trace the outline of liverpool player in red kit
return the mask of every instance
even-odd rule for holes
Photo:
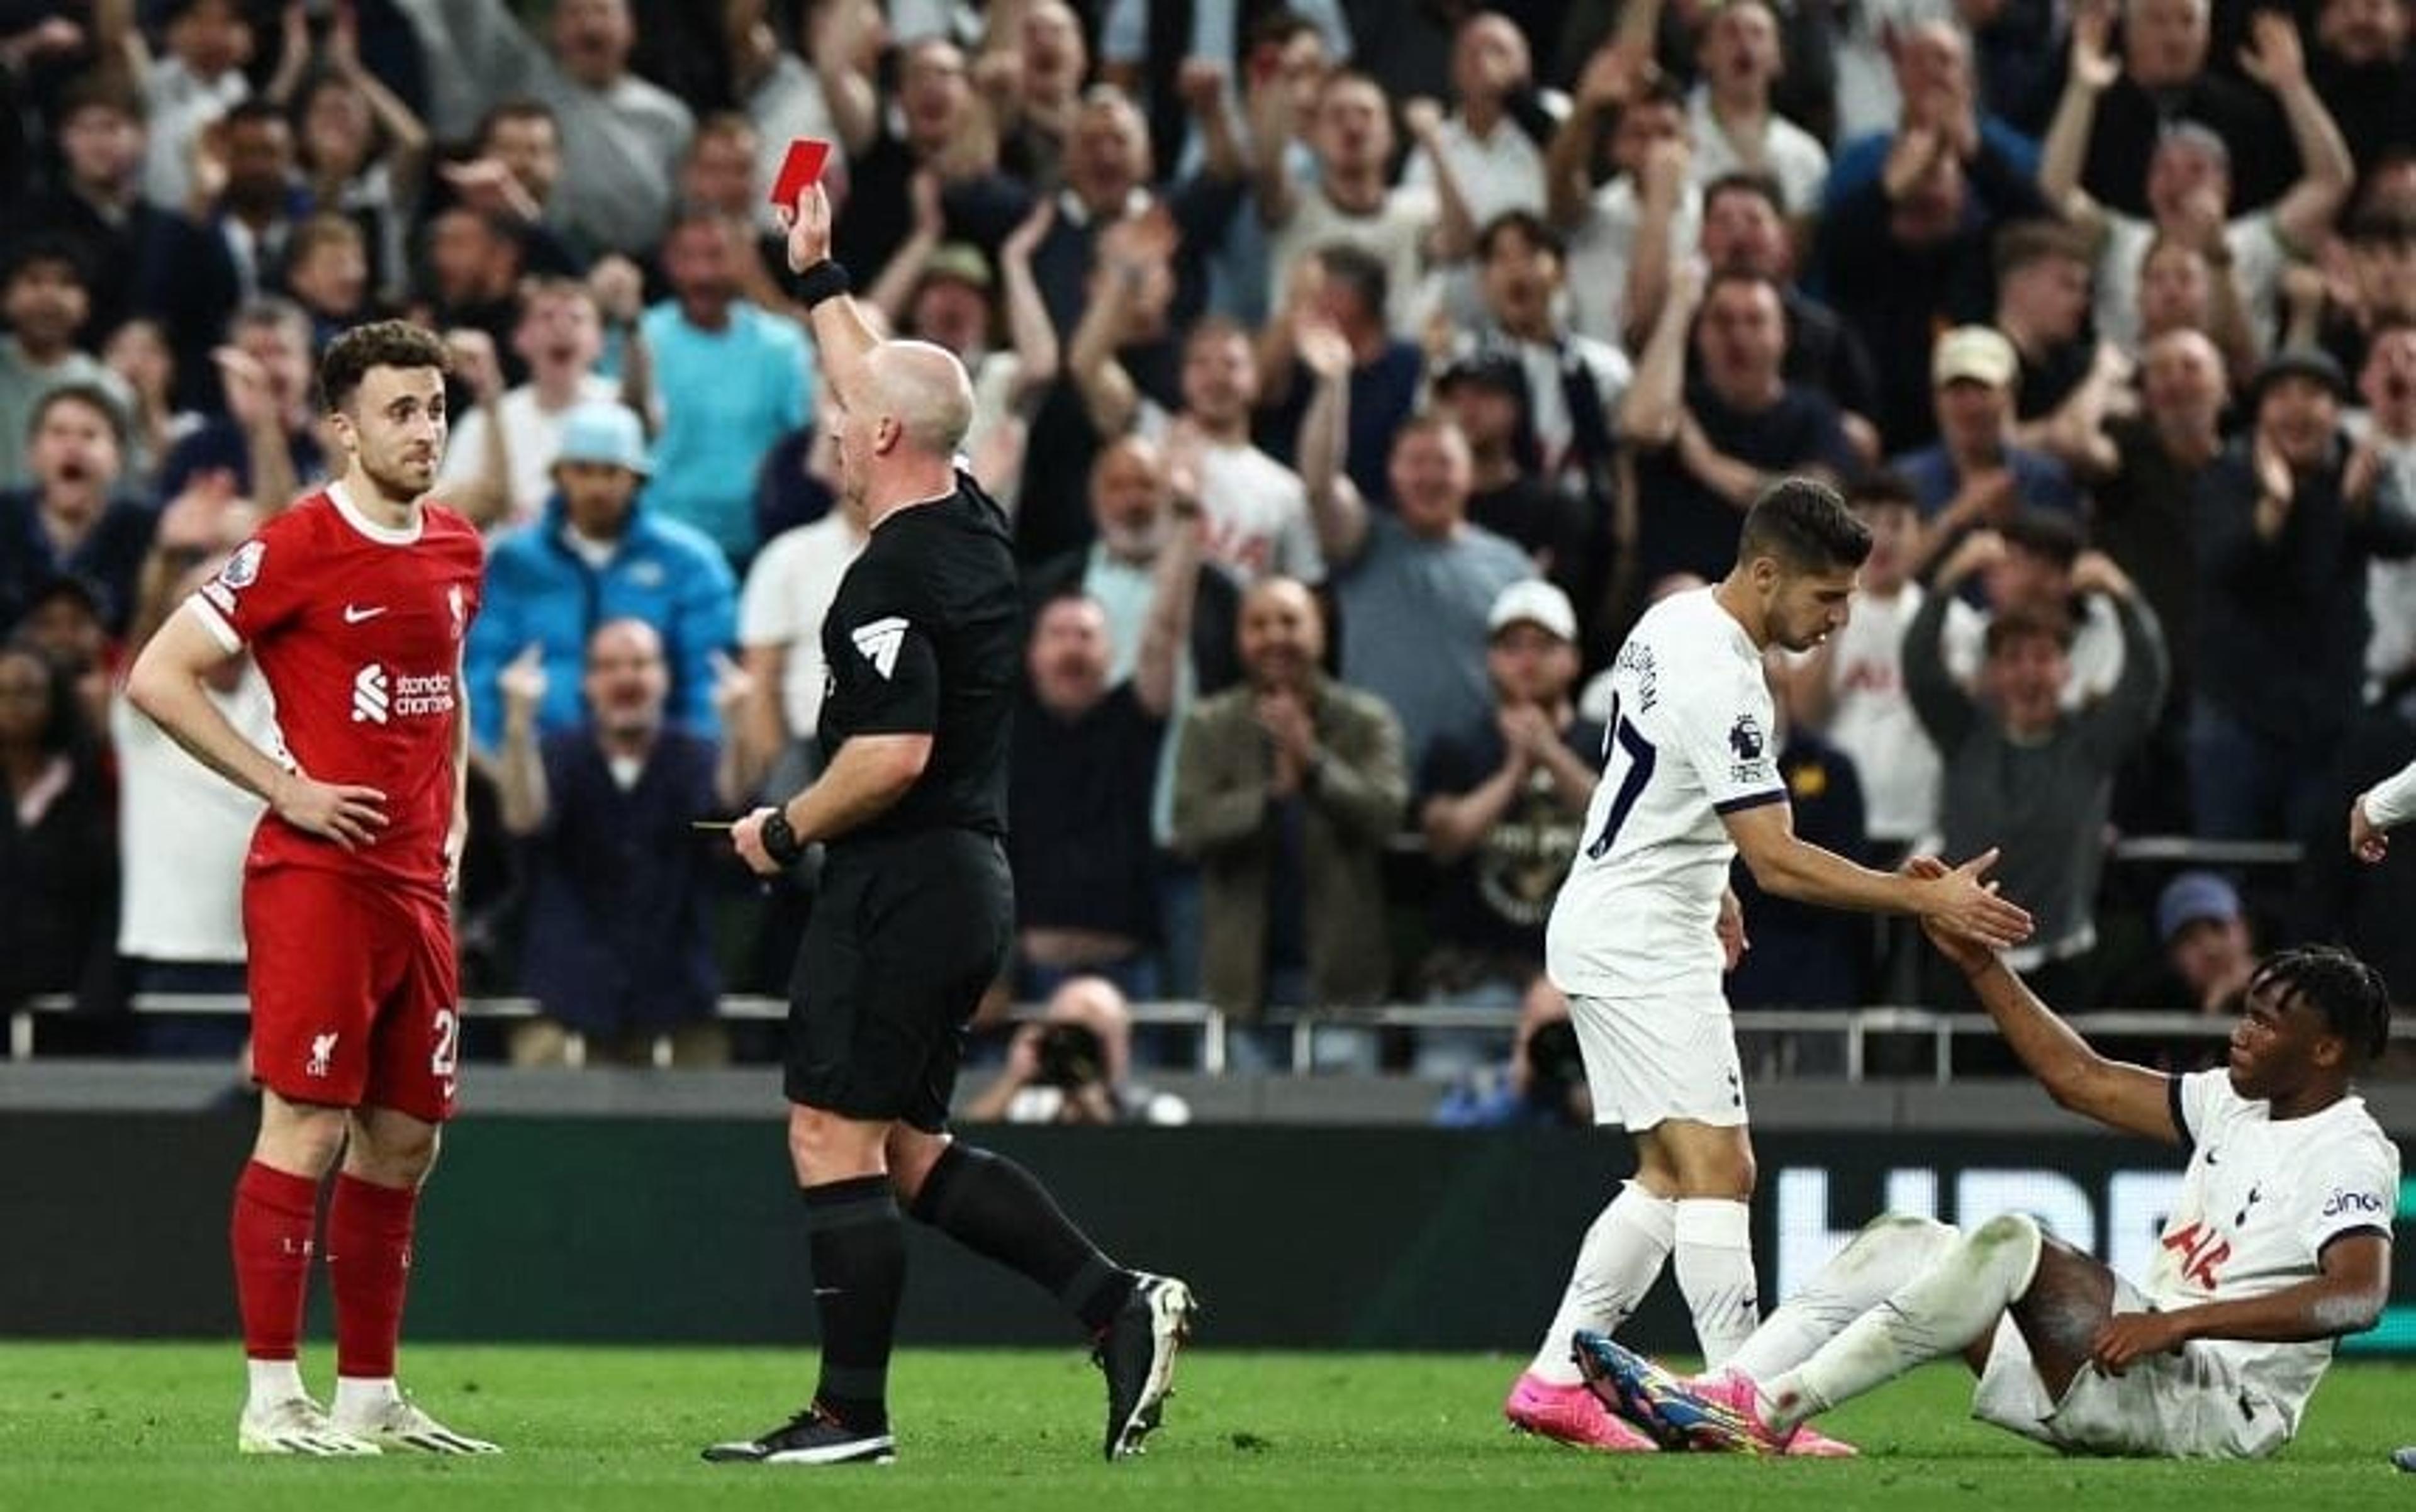
[[[250,1379],[237,1440],[244,1452],[323,1455],[381,1452],[491,1453],[496,1446],[447,1430],[400,1394],[394,1374],[415,1202],[454,1102],[459,998],[447,900],[465,829],[462,783],[467,716],[459,667],[466,628],[479,603],[483,550],[473,526],[425,499],[445,445],[445,349],[430,332],[390,321],[349,330],[324,355],[319,385],[346,464],[341,477],[276,516],[147,644],[129,678],[132,701],[187,750],[269,805],[247,855],[244,900],[256,1075],[264,1089],[260,1134],[235,1189],[231,1240]],[[336,1313],[338,1383],[331,1413],[304,1390],[296,1355],[321,1184],[341,1157],[327,1206],[325,1250]],[[282,759],[264,755],[226,721],[201,688],[207,668],[248,649],[275,693]]]

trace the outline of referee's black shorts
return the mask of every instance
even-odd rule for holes
[[[945,1126],[968,1021],[1010,959],[1014,907],[1011,877],[1002,843],[989,835],[950,828],[833,845],[828,853],[791,988],[785,1088],[789,1101],[862,1121],[900,1121],[932,1133]]]

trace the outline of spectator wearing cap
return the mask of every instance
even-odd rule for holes
[[[29,429],[38,400],[52,389],[70,384],[97,386],[123,414],[131,412],[131,396],[121,380],[95,355],[77,347],[77,334],[85,323],[89,309],[88,272],[72,244],[60,237],[29,237],[16,248],[0,280],[0,319],[5,319],[9,334],[0,338],[0,488],[18,488],[31,482],[28,455]]]
[[[2242,68],[2278,99],[2301,174],[2273,204],[2234,190],[2233,152],[2262,149],[2260,144],[2230,143],[2201,115],[2165,124],[2152,142],[2142,190],[2104,204],[2082,187],[2084,159],[2093,170],[2139,159],[2106,159],[2103,143],[2091,144],[2101,98],[2121,80],[2108,47],[2109,10],[2086,10],[2073,22],[2072,68],[2040,163],[2040,188],[2046,200],[2092,240],[2096,253],[2096,325],[2100,337],[2129,348],[2137,336],[2141,264],[2151,242],[2159,234],[2195,247],[2235,280],[2254,330],[2273,328],[2280,272],[2290,258],[2311,256],[2324,242],[2356,179],[2356,165],[2334,120],[2309,82],[2295,21],[2281,11],[2259,11],[2253,21],[2254,46],[2242,52]],[[2143,0],[2134,10],[2195,7],[2202,21],[2206,0]],[[2144,203],[2145,219],[2129,209]]]
[[[2258,961],[2239,893],[2227,880],[2213,872],[2194,869],[2174,877],[2160,893],[2155,911],[2156,929],[2165,962],[2179,990],[2180,1005],[2212,1017],[2236,1014],[2242,995]]]
[[[1514,1009],[1543,967],[1544,923],[1582,838],[1584,817],[1598,777],[1603,729],[1576,711],[1572,697],[1579,668],[1576,616],[1567,596],[1548,582],[1531,579],[1509,585],[1495,597],[1486,619],[1485,666],[1492,705],[1436,735],[1417,768],[1418,821],[1439,877],[1431,915],[1431,950],[1418,968],[1417,990],[1429,1002]],[[1463,1036],[1427,1032],[1419,1042],[1422,1069],[1442,1070],[1445,1052],[1469,1048]]]
[[[717,658],[733,642],[735,586],[726,561],[713,542],[640,499],[651,468],[636,416],[619,404],[590,402],[566,416],[554,469],[555,492],[540,521],[497,537],[488,562],[485,602],[469,638],[465,657],[476,741],[488,752],[500,748],[506,706],[498,681],[506,666],[532,646],[539,648],[545,688],[535,714],[539,735],[578,728],[586,717],[581,691],[590,637],[608,619],[642,620],[657,634],[668,673],[671,723],[702,739],[719,738]]]
[[[2105,852],[2104,836],[2115,773],[2148,733],[2162,703],[2167,677],[2161,633],[2129,581],[2103,556],[2091,556],[2074,585],[2109,597],[2122,627],[2122,673],[2111,693],[2076,714],[2062,706],[2071,673],[2067,621],[2027,605],[1999,612],[1988,625],[1979,696],[1967,692],[1947,669],[1940,643],[1954,594],[1940,590],[1926,600],[1908,631],[1904,652],[1906,683],[1916,713],[1941,757],[1943,854],[1971,855],[1993,846],[2001,852],[1997,872],[2008,896],[2020,898],[2038,922],[2034,939],[2006,959],[2058,1001],[2089,1001],[2095,904]],[[1931,971],[1933,1001],[1964,1003],[1960,974]]]
[[[657,440],[657,475],[649,498],[654,508],[712,537],[733,565],[743,566],[758,546],[753,507],[754,480],[764,456],[785,434],[806,423],[812,411],[812,357],[798,324],[743,298],[738,288],[738,248],[720,219],[689,212],[675,221],[663,240],[662,260],[672,295],[648,310],[642,322],[660,418]]]
[[[1946,543],[1969,530],[2001,523],[2025,510],[2045,509],[2077,517],[2082,503],[2064,464],[2051,455],[2014,443],[2020,361],[2010,340],[1986,325],[1964,325],[1941,334],[1932,355],[1931,381],[1939,441],[1894,460],[1890,466],[1909,482],[1933,540]]]
[[[108,396],[96,386],[78,384],[52,389],[38,401],[28,430],[31,486],[0,491],[0,637],[8,634],[39,588],[53,577],[71,576],[86,582],[101,598],[104,621],[113,636],[124,634],[134,603],[137,582],[155,528],[156,511],[145,503],[121,496],[124,419]]]
[[[2333,761],[2362,700],[2364,652],[2373,627],[2366,585],[2372,560],[2416,555],[2416,503],[2404,496],[2397,470],[2380,466],[2369,450],[2352,458],[2341,431],[2340,405],[2348,386],[2338,366],[2321,353],[2291,350],[2266,360],[2249,395],[2250,428],[2200,476],[2197,485],[2194,542],[2198,571],[2198,681],[2188,743],[2197,833],[2212,839],[2276,839],[2303,834],[2329,809]]]
[[[1405,765],[1414,772],[1433,737],[1479,718],[1493,699],[1484,650],[1488,616],[1502,589],[1534,575],[1532,562],[1516,544],[1467,522],[1471,464],[1467,442],[1450,419],[1434,414],[1414,417],[1396,431],[1391,449],[1392,512],[1370,511],[1337,468],[1341,446],[1339,380],[1323,380],[1304,429],[1303,461],[1321,550],[1328,564],[1341,624],[1341,679],[1383,700],[1401,724]]]

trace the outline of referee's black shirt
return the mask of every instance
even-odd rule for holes
[[[955,491],[944,499],[902,508],[882,521],[844,576],[821,632],[829,682],[819,720],[821,748],[834,759],[847,739],[859,735],[919,733],[934,737],[929,763],[899,801],[866,824],[837,838],[838,844],[952,828],[1004,836],[1011,723],[1022,657],[1022,614],[1009,524],[1001,508],[959,470]]]

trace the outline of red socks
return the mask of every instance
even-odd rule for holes
[[[345,1378],[382,1379],[394,1376],[417,1192],[375,1185],[348,1174],[338,1174],[328,1210],[326,1256],[335,1301],[339,1375]],[[296,1359],[310,1275],[319,1182],[272,1169],[255,1160],[247,1164],[236,1182],[230,1240],[248,1358],[265,1361]]]
[[[410,1248],[417,1190],[383,1187],[345,1173],[337,1175],[328,1214],[326,1252],[335,1305],[339,1378],[383,1379],[393,1377],[410,1262]]]
[[[279,1171],[255,1161],[247,1163],[236,1183],[231,1232],[232,1250],[248,1357],[260,1360],[294,1360],[296,1356],[311,1255],[318,1182]]]

